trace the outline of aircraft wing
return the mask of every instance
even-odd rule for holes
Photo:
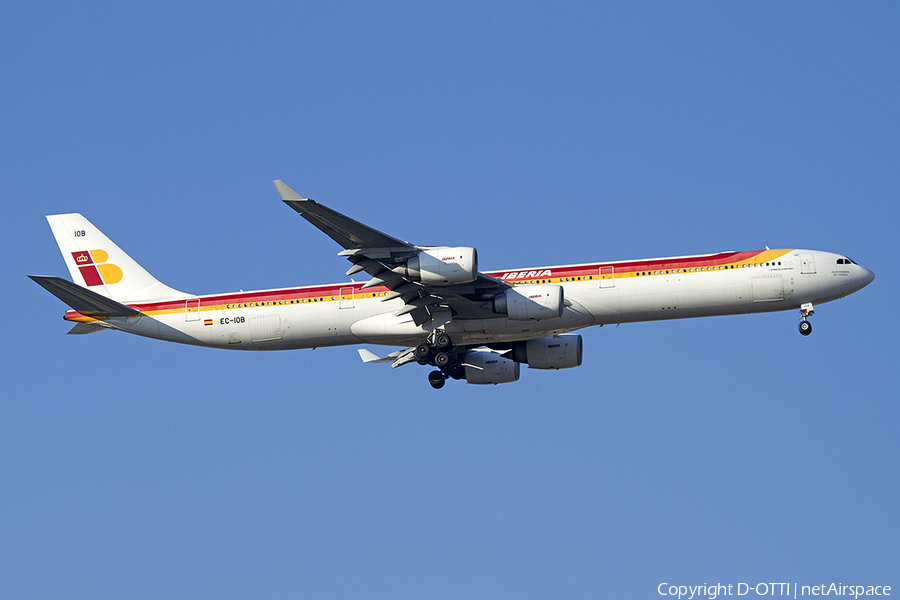
[[[353,265],[347,272],[348,276],[364,271],[373,277],[363,288],[382,285],[391,291],[382,300],[401,298],[406,305],[396,315],[409,314],[418,326],[431,319],[437,308],[444,307],[463,318],[489,318],[498,316],[481,306],[508,287],[508,284],[478,272],[475,280],[466,284],[431,285],[410,279],[399,272],[408,260],[430,247],[417,246],[385,234],[299,194],[279,179],[274,184],[282,200],[289,206],[345,249],[338,254],[348,258]]]
[[[415,250],[414,246],[362,224],[344,215],[326,207],[313,200],[303,197],[279,179],[273,182],[282,200],[304,218],[329,236],[347,250],[369,248],[376,248],[393,249],[401,252]]]

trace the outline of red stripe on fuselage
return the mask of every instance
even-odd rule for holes
[[[748,261],[765,251],[743,251],[688,257],[651,259],[617,262],[494,271],[485,274],[500,279],[509,274],[516,274],[504,280],[510,282],[538,279],[554,279],[598,274],[601,267],[614,267],[616,274],[720,266]],[[131,306],[145,313],[184,311],[186,302],[192,302],[194,308],[198,299],[201,309],[219,306],[224,307],[243,308],[235,305],[250,304],[262,306],[266,303],[284,303],[301,300],[305,303],[311,303],[320,298],[324,301],[340,300],[342,290],[352,289],[355,297],[387,293],[388,289],[380,285],[361,291],[362,283],[347,283],[294,288],[232,293],[153,303],[143,303]],[[70,310],[66,314],[66,319],[81,317],[79,313]]]
[[[646,271],[658,271],[720,266],[748,261],[765,251],[744,251],[742,252],[729,252],[710,255],[670,258],[650,259],[630,261],[563,266],[489,272],[487,275],[506,281],[514,281],[592,275],[597,275],[601,267],[613,267],[617,274],[641,272]]]

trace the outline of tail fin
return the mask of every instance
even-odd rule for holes
[[[79,213],[46,216],[52,231],[74,282],[98,294],[119,302],[157,300],[186,297],[190,295],[173,289],[158,281]]]

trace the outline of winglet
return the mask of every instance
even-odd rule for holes
[[[273,182],[282,200],[286,202],[292,200],[308,200],[298,193],[282,181],[280,180],[274,180]]]

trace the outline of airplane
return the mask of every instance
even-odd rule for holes
[[[299,194],[279,179],[274,184],[283,202],[340,245],[351,266],[345,275],[368,274],[368,281],[196,296],[176,290],[158,281],[79,213],[46,216],[73,281],[51,276],[28,276],[70,307],[63,319],[76,323],[68,334],[86,334],[110,329],[178,343],[239,350],[280,350],[366,344],[405,347],[381,357],[366,349],[357,350],[365,363],[391,363],[394,368],[413,362],[434,367],[427,377],[432,388],[441,389],[449,378],[473,384],[496,384],[518,381],[522,363],[534,369],[565,369],[582,365],[582,336],[571,333],[589,326],[800,309],[799,333],[809,336],[814,305],[836,300],[861,289],[874,280],[873,272],[841,254],[799,249],[761,250],[480,272],[475,247],[417,246],[378,231]]]

